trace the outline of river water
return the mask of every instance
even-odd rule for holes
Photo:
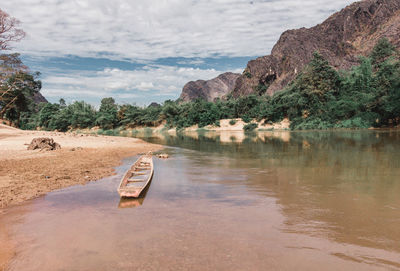
[[[117,175],[83,186],[76,186],[50,193],[46,196],[6,210],[0,217],[0,230],[12,246],[14,255],[7,269],[14,270],[400,270],[400,131],[338,131],[333,132],[269,132],[246,135],[239,133],[215,133],[180,135],[146,135],[145,140],[166,145],[165,151],[171,156],[166,161],[154,157],[155,167],[154,177],[145,197],[137,200],[120,201],[116,190],[122,174],[137,157],[128,158],[117,170]]]

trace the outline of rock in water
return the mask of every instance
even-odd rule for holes
[[[157,154],[158,158],[164,159],[168,159],[169,157],[169,155],[167,154],[158,154],[158,156]]]
[[[51,138],[34,138],[28,147],[28,150],[35,150],[37,149],[44,150],[48,151],[61,149],[61,146],[57,143]]]

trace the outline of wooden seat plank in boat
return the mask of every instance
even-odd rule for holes
[[[152,155],[143,155],[137,160],[125,174],[120,183],[118,190],[120,197],[131,197],[135,198],[139,197],[141,193],[149,184],[153,176],[154,170]],[[143,179],[138,179],[139,176],[143,176]]]
[[[133,176],[141,176],[148,175],[148,173],[140,172],[131,171],[133,174]]]
[[[143,182],[148,180],[142,179],[129,179],[126,181],[131,182]]]

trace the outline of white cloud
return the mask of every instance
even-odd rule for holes
[[[136,89],[144,91],[149,90],[154,88],[154,86],[152,82],[141,82],[140,84],[135,86]]]
[[[177,64],[184,65],[198,65],[203,64],[206,62],[202,59],[197,59],[195,60],[182,60],[177,62]]]
[[[178,97],[183,85],[189,81],[201,78],[207,80],[215,77],[222,72],[214,69],[182,68],[170,66],[161,66],[148,66],[139,70],[131,70],[111,69],[107,68],[102,71],[96,72],[76,72],[72,74],[64,75],[51,75],[43,78],[44,85],[42,92],[46,97],[72,97],[75,99],[79,99],[91,97],[100,98],[111,96],[121,99],[130,99],[145,95],[147,91],[153,91],[160,95],[169,95],[172,97]]]
[[[281,32],[287,29],[313,25],[320,22],[333,12],[352,2],[352,0],[251,0],[134,0],[80,0],[70,1],[48,0],[2,0],[1,8],[21,20],[28,37],[16,46],[16,50],[34,56],[58,56],[73,55],[91,57],[105,56],[118,59],[152,60],[164,57],[207,57],[215,55],[236,56],[252,56],[268,54]]]

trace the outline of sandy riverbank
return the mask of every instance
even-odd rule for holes
[[[141,140],[133,138],[114,137],[91,135],[78,135],[71,133],[61,133],[37,131],[23,131],[0,124],[0,208],[2,208],[44,195],[48,192],[73,185],[86,183],[113,174],[113,167],[117,166],[123,158],[141,153],[160,149],[161,146],[147,143]],[[55,151],[30,151],[26,149],[31,140],[37,137],[52,137],[63,149]]]
[[[200,129],[204,131],[229,131],[233,132],[244,131],[244,128],[247,123],[243,121],[244,120],[240,119],[223,119],[219,121],[219,126],[211,125],[206,126]],[[257,128],[253,131],[285,131],[290,129],[290,121],[286,118],[280,122],[274,123],[265,123],[265,120],[257,121],[252,119],[251,123],[257,124]],[[196,131],[200,128],[196,125],[191,127],[185,128],[184,131],[191,132]]]
[[[198,125],[193,125],[193,126],[181,129],[177,129],[176,127],[171,128],[164,122],[156,127],[146,127],[140,126],[133,128],[129,128],[121,130],[109,131],[110,132],[115,132],[120,134],[131,135],[160,134],[167,133],[175,136],[178,132],[183,133],[191,133],[200,131],[203,132],[244,132],[244,128],[248,123],[244,122],[242,119],[238,118],[239,119],[221,119],[219,122],[219,126],[213,125],[209,125],[200,128]],[[266,120],[256,121],[255,119],[250,122],[256,124],[257,126],[254,130],[254,132],[276,131],[290,131],[290,120],[286,118],[281,121],[274,123],[268,123],[264,121]],[[83,129],[78,131],[79,133],[90,134],[97,134],[101,130],[103,134],[105,132],[98,127],[94,127],[90,129]]]

